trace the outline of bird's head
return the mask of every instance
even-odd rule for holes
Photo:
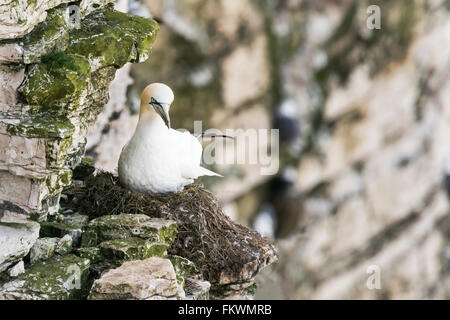
[[[168,128],[170,128],[170,123],[169,110],[170,106],[174,99],[174,95],[172,90],[167,85],[160,83],[152,83],[145,88],[142,93],[141,98],[141,111],[144,108],[150,108],[151,111],[154,112],[161,117]]]

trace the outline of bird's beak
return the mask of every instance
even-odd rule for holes
[[[169,105],[165,104],[161,104],[162,107],[156,110],[161,117],[166,125],[169,129],[171,128],[169,112]]]
[[[152,100],[150,103],[157,114],[161,117],[168,128],[170,129],[171,127],[170,123],[169,108],[170,105],[165,103],[160,103],[153,99]]]

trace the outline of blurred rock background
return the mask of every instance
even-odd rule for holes
[[[175,90],[175,100],[171,113],[173,127],[194,130],[194,120],[201,120],[203,128],[279,129],[280,168],[277,175],[261,175],[261,165],[242,164],[213,166],[226,178],[203,180],[220,198],[228,214],[237,221],[252,226],[276,239],[281,255],[279,264],[260,275],[256,298],[281,299],[347,298],[368,299],[450,299],[450,218],[449,214],[450,174],[450,1],[446,0],[243,0],[239,1],[171,0],[123,1],[124,9],[134,14],[158,19],[161,27],[149,61],[120,69],[110,88],[111,100],[88,135],[87,155],[94,159],[98,167],[115,170],[121,149],[132,134],[136,123],[140,92],[150,82],[165,82]],[[371,14],[367,10],[370,5],[378,5],[381,10],[381,29],[370,30],[365,23]],[[380,289],[369,289],[368,282],[374,274],[373,270],[379,270]],[[258,149],[267,148],[267,141],[258,141]]]

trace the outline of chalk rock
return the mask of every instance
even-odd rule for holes
[[[51,257],[54,253],[59,240],[58,238],[52,238],[46,237],[44,238],[40,238],[36,241],[31,249],[30,254],[30,259],[31,263],[34,263],[41,260],[46,260]]]
[[[57,245],[55,249],[55,252],[62,255],[66,254],[72,251],[72,245],[73,241],[71,236],[67,234],[60,239],[58,241]]]
[[[39,235],[39,224],[35,222],[30,221],[25,223],[0,223],[0,272],[4,271],[7,267],[23,258],[29,252]]]
[[[17,279],[6,283],[0,287],[0,300],[37,300],[50,299],[59,300],[84,298],[87,294],[87,281],[88,279],[90,260],[71,255],[59,256],[57,255],[46,261],[40,262],[35,264],[23,274],[19,275]]]
[[[123,239],[120,239],[105,241],[100,244],[100,249],[102,256],[110,260],[129,261],[127,260],[146,259],[152,257],[161,257],[165,254],[167,249],[168,249],[169,245],[162,243],[155,242],[151,242],[147,240],[136,238],[127,238]]]
[[[113,299],[134,299],[138,300],[163,299],[175,298],[179,290],[174,269],[170,261],[166,259],[153,257],[143,260],[139,260],[126,262],[118,268],[108,271],[99,279],[95,281],[89,295],[88,299],[94,300]]]
[[[174,241],[177,231],[176,223],[173,221],[156,218],[151,218],[145,215],[139,214],[121,214],[119,215],[110,215],[104,216],[91,220],[87,226],[86,231],[83,235],[82,242],[82,246],[93,246],[101,242],[109,240],[120,239],[131,237],[135,237],[151,241],[170,244]]]
[[[25,269],[23,260],[20,261],[8,270],[8,275],[11,277],[16,277],[21,274],[25,272]]]
[[[45,19],[47,15],[45,11],[64,3],[70,2],[70,0],[23,0],[21,1],[10,1],[11,5],[6,5],[5,1],[2,1],[0,8],[0,40],[5,39],[9,39],[19,37],[24,35],[32,30],[34,26]]]

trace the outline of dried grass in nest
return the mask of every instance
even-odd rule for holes
[[[223,212],[216,198],[201,185],[193,184],[186,187],[182,192],[167,194],[145,195],[125,188],[120,185],[118,178],[107,172],[101,172],[86,178],[83,184],[73,185],[64,192],[71,199],[70,206],[93,218],[104,215],[127,213],[132,214],[145,214],[149,216],[170,219],[177,222],[178,230],[178,235],[169,252],[187,258],[195,263],[205,278],[213,284],[218,284],[223,279],[224,275],[237,282],[246,282],[258,272],[260,268],[272,262],[273,257],[273,248],[266,239],[257,232],[251,229],[232,222]],[[242,276],[244,269],[250,269],[250,274]],[[272,254],[267,253],[268,249]]]

